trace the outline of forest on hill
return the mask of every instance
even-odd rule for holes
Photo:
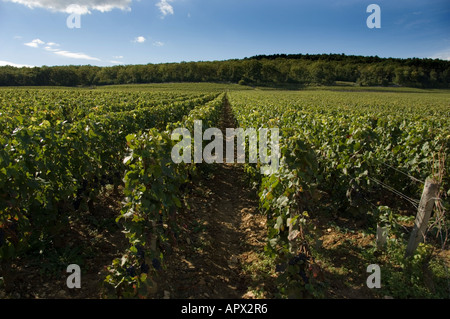
[[[120,65],[108,67],[103,67],[87,65],[79,66],[72,65],[62,66],[23,67],[19,68],[8,66],[0,67],[0,86],[83,86],[121,84],[176,82],[219,82],[236,83],[247,85],[275,86],[288,84],[303,85],[332,85],[339,81],[353,82],[361,86],[403,86],[421,88],[450,88],[450,61],[435,59],[427,59],[411,58],[407,59],[353,56],[341,54],[322,54],[314,55],[306,54],[278,55],[260,55],[248,58],[222,61],[208,61],[152,64],[140,65]]]

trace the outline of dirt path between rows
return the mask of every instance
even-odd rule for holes
[[[221,298],[225,299],[236,298],[247,298],[264,297],[255,295],[254,289],[270,291],[270,282],[258,282],[254,275],[254,271],[264,250],[266,234],[266,219],[263,215],[259,214],[256,193],[244,179],[245,175],[241,164],[215,164],[211,178],[204,178],[194,183],[193,195],[188,199],[190,209],[181,216],[182,224],[184,228],[179,240],[180,244],[166,261],[168,266],[160,285],[160,293],[167,298]],[[224,106],[222,120],[220,129],[225,133],[225,129],[234,127],[230,105],[226,102]]]

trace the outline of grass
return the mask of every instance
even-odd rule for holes
[[[275,271],[275,262],[263,253],[253,253],[251,257],[247,259],[247,262],[242,264],[242,269],[243,273],[246,277],[251,279],[248,288],[248,292],[252,294],[256,298],[268,298],[273,297],[274,288],[276,284],[275,282],[276,278]]]

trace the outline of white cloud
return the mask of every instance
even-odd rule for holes
[[[144,43],[146,40],[144,36],[139,36],[135,38],[133,42],[142,43]]]
[[[30,42],[26,43],[23,44],[26,45],[30,47],[38,48],[40,44],[41,46],[42,44],[46,43],[39,39],[35,39]]]
[[[30,8],[42,8],[47,9],[53,11],[69,13],[85,14],[90,13],[90,10],[96,10],[102,12],[107,12],[113,10],[113,9],[130,10],[130,5],[133,0],[3,0],[24,5]]]
[[[155,41],[157,42],[153,42],[153,46],[161,47],[164,46],[164,43],[159,41]]]
[[[50,46],[45,46],[44,49],[48,51],[53,51],[51,52],[59,51],[59,49],[55,49]]]
[[[101,61],[100,59],[93,57],[90,56],[83,53],[76,53],[68,51],[58,50],[59,51],[54,51],[55,54],[65,57],[69,58],[78,59],[90,60]]]
[[[85,14],[89,14],[91,13],[88,6],[84,6],[77,4],[71,4],[65,8],[64,12],[71,14],[77,14],[81,15]]]
[[[450,47],[449,49],[439,52],[430,57],[430,58],[434,59],[438,59],[450,61]]]
[[[64,57],[76,59],[92,60],[97,61],[101,61],[100,59],[93,57],[83,53],[76,53],[59,49],[59,44],[54,42],[47,42],[47,43],[39,39],[35,39],[30,42],[23,44],[25,45],[36,48],[40,48],[42,44],[43,46],[44,44],[43,49],[45,50]]]
[[[48,42],[44,48],[45,50],[50,51],[58,51],[60,50],[53,47],[59,47],[59,44],[52,42]]]
[[[125,57],[121,56],[113,56],[114,59],[122,59]]]
[[[38,44],[33,42],[28,42],[30,43],[25,43],[25,45],[28,45],[26,46],[37,48],[38,46]]]
[[[12,62],[4,61],[0,60],[0,66],[9,66],[7,65],[20,68],[23,67],[28,67],[30,68],[34,66],[29,65],[13,63]]]
[[[163,16],[161,17],[165,17],[167,15],[173,15],[174,13],[173,6],[168,2],[173,2],[173,0],[160,0],[156,5],[159,9],[161,12]]]
[[[114,60],[110,60],[109,62],[113,64],[123,64],[123,62]]]

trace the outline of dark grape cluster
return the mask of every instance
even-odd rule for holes
[[[105,186],[109,184],[113,184],[114,180],[113,182],[113,177],[111,175],[103,174],[100,179],[100,184],[101,186]]]
[[[152,266],[157,270],[161,270],[162,268],[161,269],[161,264],[159,260],[157,258],[153,258],[152,261]]]
[[[309,279],[306,275],[305,271],[302,268],[299,272],[299,274],[303,280],[305,284],[308,284],[309,283]]]
[[[88,183],[87,180],[83,180],[81,185],[82,186],[78,188],[76,194],[75,199],[73,202],[73,206],[75,210],[78,210],[81,204],[83,197],[83,195],[86,191],[88,187]]]
[[[138,258],[143,259],[145,258],[145,252],[143,246],[139,244],[138,244],[135,246],[137,250],[137,254]]]
[[[148,265],[145,262],[141,264],[141,268],[140,269],[141,273],[145,273],[148,274],[150,269]]]
[[[305,284],[309,283],[309,279],[306,274],[305,269],[306,263],[307,263],[309,258],[305,255],[305,254],[301,253],[294,257],[289,260],[289,264],[290,266],[294,266],[298,265],[299,266],[299,270],[298,274],[303,280]]]
[[[73,208],[76,210],[78,210],[81,204],[82,200],[82,198],[76,198],[75,202],[74,200],[73,203]]]
[[[308,261],[308,257],[305,254],[301,253],[296,256],[290,259],[289,261],[289,265],[294,266],[292,265],[302,264],[306,263]]]
[[[3,229],[0,229],[0,247],[4,245],[3,244],[5,243],[5,233]]]
[[[119,180],[123,179],[122,178],[122,173],[120,171],[116,171],[114,174],[114,177]]]
[[[286,264],[277,264],[275,268],[275,271],[278,273],[284,272],[285,271],[287,267]]]
[[[127,268],[126,271],[127,275],[132,276],[130,277],[135,277],[136,275],[136,270],[134,266],[131,266]]]

